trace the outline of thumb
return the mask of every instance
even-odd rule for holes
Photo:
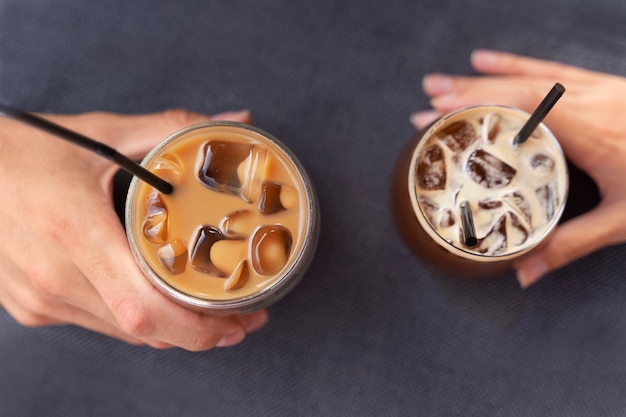
[[[618,240],[616,225],[620,217],[620,212],[617,207],[599,207],[585,214],[571,220],[559,226],[555,231],[552,237],[537,251],[521,260],[516,266],[517,278],[522,288],[526,288],[533,284],[548,272],[555,270],[572,262],[601,248],[617,242]]]

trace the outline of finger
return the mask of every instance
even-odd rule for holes
[[[517,78],[487,77],[449,77],[449,89],[444,93],[439,93],[433,96],[431,103],[434,109],[440,112],[449,112],[458,108],[487,103],[496,103],[516,107],[529,112],[533,111],[554,84],[549,80],[526,80]]]
[[[416,112],[410,115],[410,123],[414,126],[419,130],[424,129],[436,120],[441,117],[440,113],[435,110],[428,110]]]
[[[162,112],[136,116],[116,117],[114,126],[117,133],[115,137],[107,136],[102,139],[116,146],[118,150],[133,158],[141,158],[152,148],[168,136],[177,131],[192,124],[213,120],[228,120],[246,123],[250,122],[250,113],[246,110],[238,112],[227,112],[212,116],[197,113],[182,109],[173,109]]]
[[[37,266],[30,275],[8,259],[4,251],[0,255],[0,263],[3,274],[3,284],[0,288],[0,299],[5,307],[19,323],[31,327],[65,324],[73,324],[134,344],[142,343],[139,339],[130,337],[115,326],[109,311],[91,285],[76,268],[59,264],[53,265],[46,263],[43,259],[58,259],[54,251],[48,252],[51,256],[43,258],[38,262],[30,264]],[[55,276],[51,276],[49,271],[54,271]]]
[[[257,331],[263,327],[268,323],[269,319],[269,315],[267,310],[261,310],[256,312],[243,315],[235,317],[241,324],[244,328],[247,333],[251,333]]]
[[[201,314],[184,308],[168,299],[154,288],[144,276],[136,264],[128,246],[125,234],[113,212],[110,216],[104,213],[100,217],[101,226],[87,231],[84,235],[78,238],[85,242],[76,242],[76,248],[88,242],[108,242],[97,250],[73,254],[75,263],[89,279],[106,304],[119,327],[131,336],[141,339],[151,339],[167,343],[193,351],[205,350],[217,346],[227,346],[238,343],[245,337],[245,329],[236,318]]]
[[[539,251],[520,261],[516,267],[518,280],[522,288],[526,288],[534,283],[547,273],[564,266],[603,247],[619,242],[624,232],[615,224],[621,224],[621,221],[613,222],[607,219],[620,219],[625,207],[604,208],[602,205],[590,212],[567,222],[557,228],[554,234]]]
[[[2,291],[2,306],[17,322],[26,327],[40,327],[56,325],[74,325],[135,345],[145,344],[146,342],[130,336],[115,326],[98,318],[83,310],[69,304],[65,304],[53,299],[39,295],[31,295],[27,298],[20,294],[14,295],[8,292]],[[28,304],[23,303],[24,298],[28,300]]]
[[[197,123],[213,120],[229,120],[244,123],[251,123],[251,117],[249,111],[245,110],[221,113],[213,116],[201,114],[184,109],[172,109],[157,113],[137,115],[125,115],[103,112],[97,112],[71,116],[51,115],[45,115],[46,118],[90,137],[95,140],[108,144],[120,152],[133,159],[139,159],[167,136],[184,127]]]
[[[461,108],[488,103],[495,103],[521,109],[529,113],[533,112],[553,86],[549,79],[529,79],[514,77],[486,77],[449,77],[450,92],[435,96],[431,101],[434,110],[441,114],[446,114]],[[603,91],[590,93],[582,84],[571,83],[563,96],[546,117],[544,122],[558,139],[565,153],[574,164],[585,170],[599,166],[596,158],[599,154],[594,146],[597,142],[597,133],[589,126],[594,126],[604,115],[590,114],[584,109],[584,105],[594,108],[601,108],[608,105]],[[614,122],[608,121],[601,125],[614,126]]]
[[[593,72],[576,67],[557,62],[544,60],[491,50],[479,49],[472,52],[470,61],[474,69],[479,72],[484,74],[503,75],[519,75],[537,77],[541,77],[563,81],[572,80],[578,81],[593,76]]]

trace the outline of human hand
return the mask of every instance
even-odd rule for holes
[[[420,130],[439,116],[465,106],[488,103],[495,103],[517,107],[531,113],[555,83],[560,81],[566,88],[566,92],[544,121],[558,139],[568,159],[592,178],[600,189],[601,201],[594,209],[559,226],[546,245],[522,260],[516,265],[518,279],[523,289],[533,284],[549,271],[554,270],[605,246],[626,242],[626,158],[626,120],[623,116],[626,106],[626,78],[587,70],[558,63],[487,50],[476,50],[471,57],[472,67],[484,76],[453,76],[440,73],[428,74],[423,78],[423,90],[431,99],[432,110],[417,112],[411,116],[411,121]]]
[[[150,285],[136,264],[130,250],[123,227],[114,210],[112,195],[112,179],[118,168],[111,162],[88,151],[6,118],[0,118],[0,194],[5,196],[0,207],[0,305],[20,323],[26,326],[73,324],[134,344],[146,344],[159,348],[178,346],[191,351],[205,350],[217,346],[229,346],[240,342],[246,334],[263,326],[268,320],[267,311],[263,310],[243,316],[227,317],[192,312],[172,302]],[[182,110],[171,110],[162,113],[136,116],[127,116],[108,113],[91,113],[71,116],[41,115],[49,120],[107,144],[133,159],[139,159],[166,136],[189,124],[214,119],[250,122],[249,112],[223,113],[212,118]]]

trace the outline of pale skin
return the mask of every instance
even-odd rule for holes
[[[554,84],[559,81],[567,90],[544,121],[559,140],[565,153],[571,162],[586,172],[597,183],[602,200],[596,208],[561,225],[542,249],[523,259],[516,266],[517,278],[523,288],[529,287],[549,272],[564,266],[601,248],[626,242],[626,117],[626,78],[587,70],[559,63],[488,50],[475,50],[471,56],[471,65],[481,76],[459,76],[440,73],[427,74],[423,80],[423,90],[431,99],[432,109],[415,113],[410,117],[412,122],[419,130],[441,115],[465,106],[487,103],[495,103],[514,106],[531,113]]]
[[[137,345],[145,344],[157,348],[179,347],[191,351],[207,350],[217,346],[232,346],[242,341],[247,334],[260,328],[268,321],[267,310],[262,310],[248,315],[227,317],[193,312],[170,301],[150,285],[136,265],[129,248],[123,227],[114,210],[111,193],[113,176],[118,168],[111,162],[88,151],[6,118],[0,116],[0,194],[5,196],[0,207],[0,304],[17,322],[30,327],[73,324]],[[196,122],[214,119],[251,122],[248,111],[224,113],[211,117],[182,110],[170,110],[163,113],[133,116],[99,112],[68,116],[46,115],[41,116],[109,145],[131,158],[139,159],[161,140],[178,129]]]

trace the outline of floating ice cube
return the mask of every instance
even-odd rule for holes
[[[478,149],[471,153],[467,161],[466,172],[472,180],[484,187],[492,189],[505,187],[511,182],[516,173],[516,170],[501,160],[483,149]]]
[[[224,289],[227,291],[233,291],[242,288],[248,282],[250,274],[248,262],[245,259],[240,261],[226,281],[224,283]]]
[[[497,255],[507,250],[506,215],[502,215],[497,221],[490,230],[483,238],[479,239],[479,245],[471,249],[481,253],[491,256]]]
[[[436,226],[439,222],[439,213],[440,209],[437,203],[427,197],[421,196],[419,199],[419,204],[425,216],[431,225]]]
[[[455,218],[454,214],[451,209],[447,208],[444,208],[441,212],[440,218],[439,221],[439,227],[446,228],[454,225],[456,221],[455,222]]]
[[[253,212],[249,210],[238,210],[225,215],[220,221],[218,225],[221,232],[228,238],[243,238],[246,236],[250,235],[257,223]]]
[[[500,208],[504,205],[503,204],[502,200],[494,198],[487,198],[489,199],[480,200],[478,203],[478,207],[483,209],[490,210]]]
[[[293,187],[289,185],[283,184],[281,186],[280,198],[280,202],[284,208],[284,209],[288,210],[297,207],[298,203],[298,191]]]
[[[172,274],[179,274],[184,272],[187,261],[187,249],[184,243],[177,239],[160,248],[157,252],[157,254],[160,264]]]
[[[265,169],[267,153],[264,147],[257,146],[253,146],[244,160],[239,165],[237,169],[238,178],[242,186],[241,194],[244,199],[249,202],[256,202],[260,198],[261,190],[261,184],[265,177],[264,173]]]
[[[219,270],[213,263],[211,259],[211,247],[218,241],[225,239],[225,236],[216,227],[207,225],[202,225],[195,230],[190,240],[189,251],[189,258],[191,267],[198,271],[222,277],[227,276],[224,272]]]
[[[555,208],[558,204],[557,198],[553,190],[551,185],[548,184],[544,186],[539,188],[535,191],[536,195],[539,200],[541,206],[543,207],[545,215],[545,219],[548,221],[552,219],[555,215]]]
[[[285,209],[282,204],[280,196],[281,194],[281,184],[273,182],[264,182],[262,186],[262,191],[261,198],[258,205],[259,212],[265,215],[269,215],[281,211]]]
[[[157,191],[152,191],[148,196],[146,200],[146,214],[143,221],[142,228],[144,237],[151,242],[156,243],[164,243],[168,238],[169,218],[167,208],[160,195]]]
[[[545,154],[541,153],[537,153],[532,156],[530,160],[530,164],[533,169],[537,171],[548,172],[553,172],[556,164],[553,158]]]
[[[292,236],[289,230],[281,225],[269,225],[263,226],[256,230],[251,240],[250,254],[253,268],[261,275],[272,275],[277,273],[286,265],[291,251],[292,243]]]
[[[532,217],[530,204],[520,191],[515,191],[507,193],[503,197],[503,201],[508,204],[510,208],[514,210],[514,212],[521,216],[524,221],[529,225],[532,223]]]
[[[250,155],[251,149],[251,145],[234,142],[216,141],[209,141],[201,148],[196,165],[197,169],[197,177],[201,183],[207,187],[218,191],[237,195],[241,195],[242,189],[242,185],[237,172],[239,165]]]
[[[172,154],[167,153],[160,156],[155,162],[151,170],[156,175],[164,179],[169,180],[173,180],[177,179],[182,175],[183,171],[183,165],[180,160],[177,156]]]
[[[509,213],[510,219],[511,220],[510,225],[508,229],[508,238],[511,243],[516,246],[519,246],[526,242],[529,236],[529,232],[525,225],[524,225],[514,213]]]
[[[441,190],[445,189],[447,176],[446,171],[446,165],[442,148],[438,145],[432,145],[424,150],[419,156],[417,170],[417,177],[419,187],[425,190]]]
[[[495,143],[495,140],[501,128],[502,116],[498,113],[493,112],[486,115],[483,121],[482,131],[483,137],[488,143],[493,144]]]
[[[247,241],[242,239],[224,239],[215,242],[211,247],[210,252],[210,258],[213,265],[226,276],[230,276],[239,262],[246,257],[247,247]]]
[[[454,152],[460,152],[464,150],[478,138],[477,134],[472,124],[465,120],[460,120],[452,123],[439,130],[437,134],[439,138],[448,148]]]

